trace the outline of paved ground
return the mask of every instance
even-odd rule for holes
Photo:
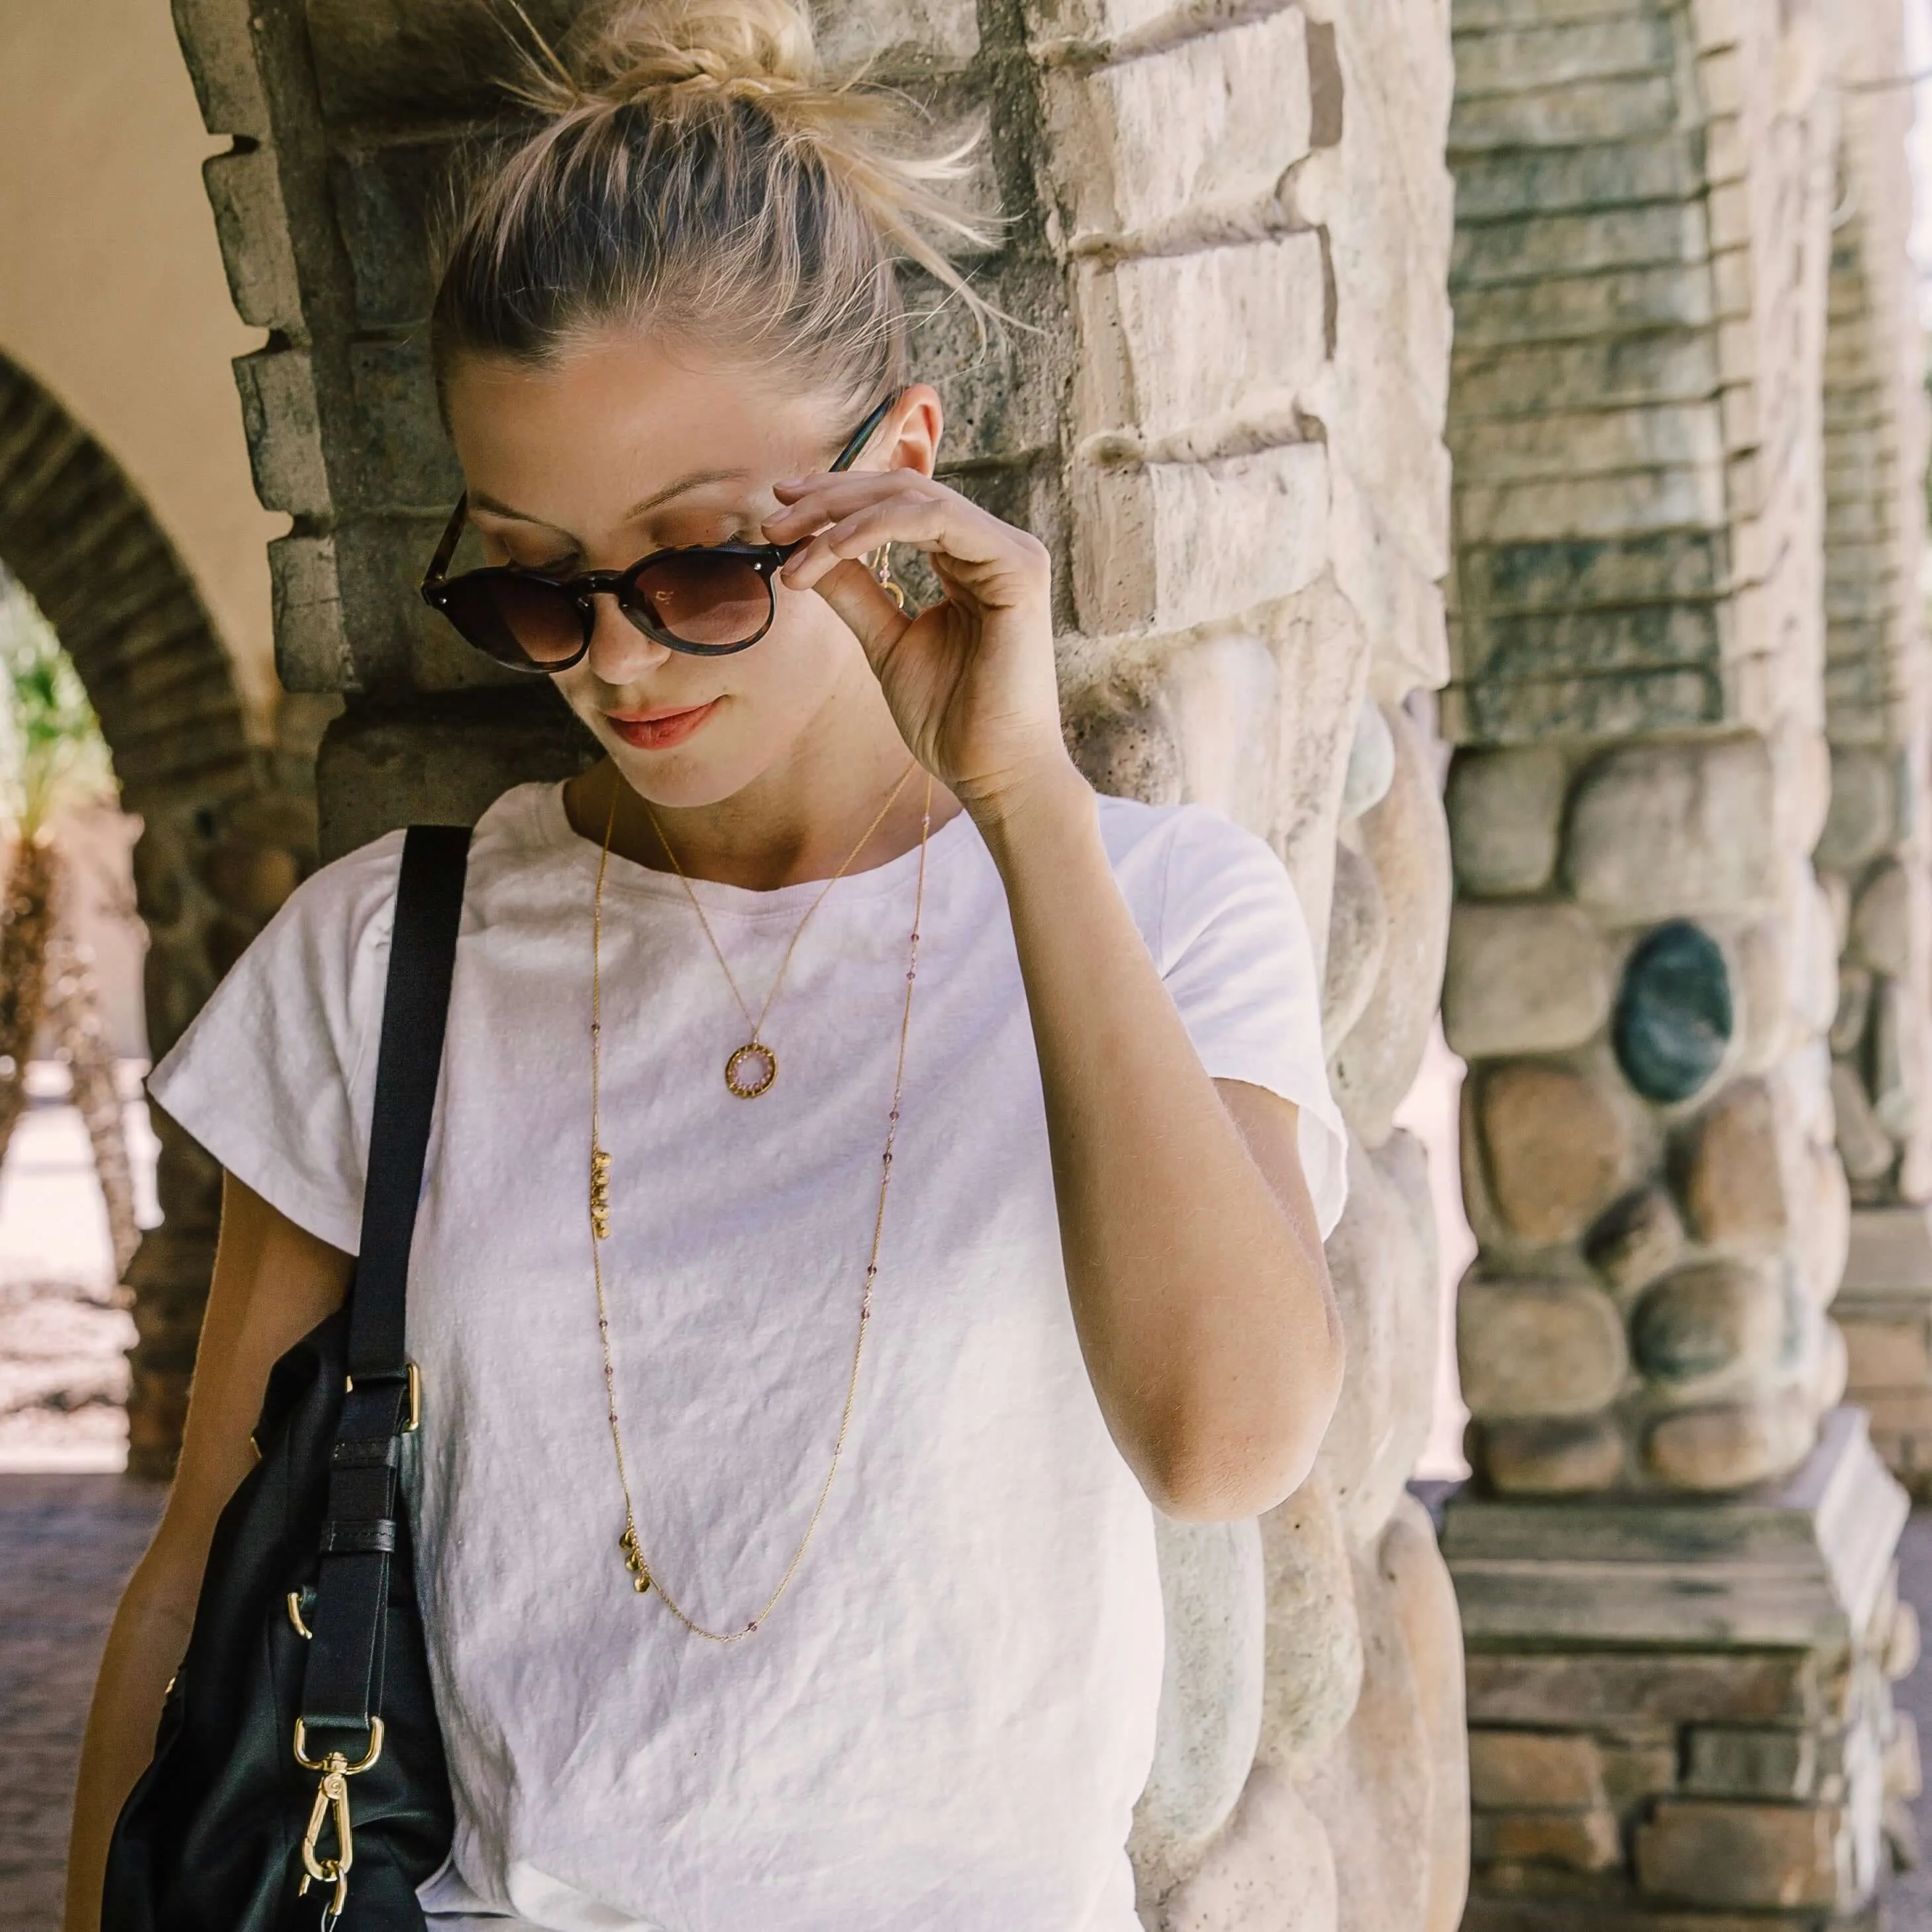
[[[68,1822],[80,1738],[97,1660],[123,1582],[145,1547],[160,1504],[160,1488],[102,1474],[0,1474],[0,1932],[51,1932],[59,1924]]]

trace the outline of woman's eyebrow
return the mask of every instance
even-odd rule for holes
[[[570,533],[559,526],[512,508],[484,492],[472,490],[467,494],[470,508],[480,509],[506,519],[528,524],[568,536]]]
[[[751,475],[749,470],[741,468],[700,470],[691,472],[632,506],[626,514],[625,522],[633,521],[674,498],[694,489],[718,482],[746,480]]]

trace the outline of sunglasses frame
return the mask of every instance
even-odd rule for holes
[[[467,493],[459,498],[418,589],[423,602],[444,616],[464,643],[508,670],[548,676],[572,668],[587,656],[595,630],[596,596],[614,595],[627,620],[653,640],[682,654],[710,658],[734,654],[755,645],[768,632],[776,617],[775,578],[778,571],[809,538],[783,545],[734,544],[671,547],[652,552],[622,570],[590,572],[560,579],[515,566],[488,566],[448,578],[445,574],[468,518]],[[751,638],[726,644],[703,644],[676,638],[657,622],[647,606],[630,598],[644,572],[668,557],[716,555],[747,562],[766,587],[769,608],[766,620]],[[576,608],[583,639],[576,652],[553,664],[519,663],[502,657],[467,636],[448,611],[452,595],[460,586],[496,580],[538,584],[560,593]],[[898,399],[897,394],[887,397],[870,412],[829,466],[833,473],[845,471],[858,458]]]

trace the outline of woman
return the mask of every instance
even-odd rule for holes
[[[1066,755],[1057,710],[1048,562],[1042,545],[934,481],[942,408],[910,370],[895,257],[961,286],[927,236],[948,224],[945,165],[904,157],[890,100],[819,80],[805,21],[784,0],[663,0],[623,10],[535,92],[536,127],[479,182],[453,235],[433,324],[438,377],[467,490],[424,590],[471,643],[554,681],[605,754],[579,779],[512,790],[476,827],[409,1316],[425,1400],[414,1496],[419,1585],[458,1814],[452,1859],[422,1894],[435,1923],[742,1932],[1130,1932],[1136,1923],[1124,1840],[1150,1762],[1163,1646],[1152,1515],[1234,1519],[1270,1508],[1304,1478],[1336,1399],[1341,1354],[1320,1244],[1340,1208],[1342,1138],[1323,1076],[1316,979],[1291,886],[1268,848],[1208,813],[1096,799]],[[164,1523],[116,1618],[90,1722],[68,1923],[93,1925],[104,1844],[183,1648],[214,1518],[243,1474],[268,1365],[341,1299],[355,1244],[399,838],[388,837],[327,867],[297,892],[154,1077],[155,1096],[226,1169],[223,1230],[178,1478]],[[922,554],[945,597],[914,614],[884,580],[889,545]],[[462,531],[480,538],[486,574],[449,569]]]

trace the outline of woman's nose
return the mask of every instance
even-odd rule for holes
[[[631,683],[661,667],[671,654],[668,648],[641,631],[624,614],[614,595],[601,592],[592,599],[595,617],[588,657],[590,668],[600,682],[614,687]]]

